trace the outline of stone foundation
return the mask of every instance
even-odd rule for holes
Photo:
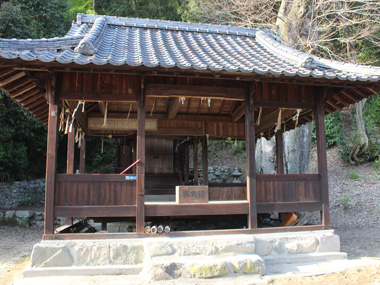
[[[236,274],[256,274],[265,275],[265,264],[307,262],[336,259],[345,259],[346,255],[340,252],[340,243],[339,236],[335,235],[333,230],[324,230],[322,231],[248,235],[231,235],[188,237],[157,237],[136,239],[104,240],[43,241],[34,246],[31,259],[31,268],[25,272],[25,276],[34,276],[51,271],[64,272],[69,275],[71,269],[83,268],[83,275],[88,275],[91,270],[100,274],[112,274],[112,272],[125,272],[129,270],[132,274],[141,273],[141,277],[146,280],[165,280],[177,278],[210,278]]]

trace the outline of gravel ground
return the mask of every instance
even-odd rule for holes
[[[327,151],[328,160],[331,219],[332,225],[341,238],[341,250],[348,253],[349,259],[365,257],[380,259],[380,176],[369,163],[353,167],[339,160],[336,148],[332,148]],[[0,283],[9,284],[9,278],[20,265],[25,262],[30,255],[33,245],[41,240],[43,229],[40,227],[24,228],[0,226]],[[310,277],[290,278],[286,277],[270,281],[271,284],[320,284],[324,283],[333,284],[364,284],[380,282],[380,266],[374,265],[363,268],[353,269],[340,273]],[[314,160],[311,164],[311,169],[315,171],[316,164]],[[348,178],[354,176],[358,174],[356,179]]]

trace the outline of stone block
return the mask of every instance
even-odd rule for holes
[[[142,263],[145,255],[144,248],[142,244],[111,244],[110,247],[110,253],[111,263],[115,265],[134,265]]]
[[[157,281],[168,280],[178,278],[182,275],[182,270],[183,264],[180,262],[153,262],[151,261],[144,264],[144,268],[142,272],[141,273],[141,277],[146,280],[151,281]]]
[[[268,255],[272,252],[273,246],[273,244],[272,243],[263,241],[264,242],[259,242],[256,244],[255,253],[260,256],[264,256]]]
[[[13,218],[15,215],[15,211],[6,211],[5,214],[5,218],[10,219],[8,218]]]
[[[233,257],[229,260],[231,263],[233,267],[235,273],[242,274],[256,274],[265,275],[266,271],[265,267],[265,263],[262,258],[256,255],[254,255],[247,257],[243,257],[239,256]]]
[[[340,239],[338,235],[332,235],[330,236],[323,236],[319,238],[319,245],[317,251],[318,252],[340,252]]]
[[[19,218],[30,218],[34,215],[34,211],[24,210],[20,210],[15,212],[15,216]]]
[[[65,246],[52,245],[36,244],[33,249],[31,257],[31,266],[36,268],[41,267],[65,267],[73,265],[74,261],[69,249]]]
[[[253,242],[242,242],[240,243],[229,243],[223,246],[220,246],[219,248],[221,253],[226,252],[231,252],[250,253],[254,253],[255,251],[255,243]]]
[[[106,245],[100,244],[88,244],[86,245],[80,245],[75,248],[76,252],[77,260],[77,265],[80,266],[95,266],[108,265],[110,262],[110,250],[109,245],[105,244]]]
[[[206,260],[206,261],[190,263],[186,265],[186,273],[190,274],[191,277],[200,278],[209,278],[220,277],[224,276],[228,274],[232,271],[228,263],[220,260]]]
[[[160,256],[164,256],[171,255],[175,253],[175,249],[171,245],[167,244],[157,244],[153,242],[152,243],[154,244],[147,244],[147,246],[146,247],[148,256],[153,257]]]
[[[314,238],[307,238],[309,239],[304,239],[287,243],[285,245],[285,249],[286,247],[288,253],[291,254],[308,253],[315,252],[317,247],[317,240]]]

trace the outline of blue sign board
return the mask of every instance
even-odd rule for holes
[[[137,176],[135,175],[127,175],[129,176],[125,176],[125,180],[136,181],[137,180]]]

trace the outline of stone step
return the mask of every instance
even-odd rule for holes
[[[71,276],[86,276],[109,275],[134,275],[138,276],[143,268],[142,264],[140,265],[131,265],[123,266],[119,265],[99,266],[91,266],[69,267],[53,267],[35,268],[31,268],[30,265],[23,270],[23,276],[27,278],[32,277],[64,276],[66,275]]]
[[[277,255],[273,255],[262,257],[266,265],[278,264],[282,264],[287,263],[287,264],[302,263],[319,262],[337,260],[347,260],[347,253],[341,252],[325,252],[324,253],[320,253],[298,254],[291,254]]]
[[[227,255],[211,256],[178,256],[174,258],[161,257],[159,258],[153,258],[146,262],[145,261],[142,275],[146,282],[151,280],[158,281],[167,280],[181,277],[184,278],[195,278],[199,279],[208,278],[220,277],[232,274],[255,274],[264,275],[266,271],[264,261],[258,255],[252,254],[240,254],[236,255],[226,254]]]

